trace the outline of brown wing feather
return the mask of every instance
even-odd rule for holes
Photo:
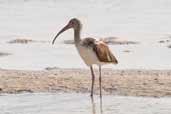
[[[112,53],[109,49],[109,48],[105,43],[101,41],[97,41],[94,46],[93,50],[95,51],[98,58],[101,62],[105,62],[117,64],[118,62],[114,55]]]

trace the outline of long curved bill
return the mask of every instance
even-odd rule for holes
[[[57,37],[62,33],[67,30],[71,28],[70,24],[67,24],[64,28],[59,31],[55,37],[52,42],[52,44],[54,44]]]

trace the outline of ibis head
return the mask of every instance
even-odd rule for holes
[[[81,28],[81,24],[79,20],[75,18],[74,18],[70,20],[67,25],[60,30],[57,34],[53,40],[52,44],[54,44],[56,39],[60,34],[69,29],[73,28],[75,30],[79,30]]]

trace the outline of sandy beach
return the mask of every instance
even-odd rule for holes
[[[50,70],[34,71],[10,70],[0,70],[0,93],[12,93],[33,92],[71,92],[86,93],[90,92],[91,78],[91,76],[89,70],[83,69],[54,69]],[[160,70],[162,71],[156,70],[120,70],[104,69],[102,75],[103,94],[113,95],[132,96],[147,96],[154,97],[171,96],[171,71],[167,70]],[[96,69],[95,74],[96,72],[96,78],[95,93],[98,94],[99,87],[98,86],[98,73]]]

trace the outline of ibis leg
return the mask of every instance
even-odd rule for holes
[[[102,87],[101,80],[102,82],[101,77],[101,66],[99,66],[99,82],[100,94],[100,98],[102,98]]]
[[[94,87],[95,75],[94,74],[93,67],[91,65],[90,67],[92,78],[91,91],[91,92],[90,96],[93,97]]]
[[[91,97],[92,109],[92,114],[96,114],[96,105],[94,101],[94,99],[95,98]]]

